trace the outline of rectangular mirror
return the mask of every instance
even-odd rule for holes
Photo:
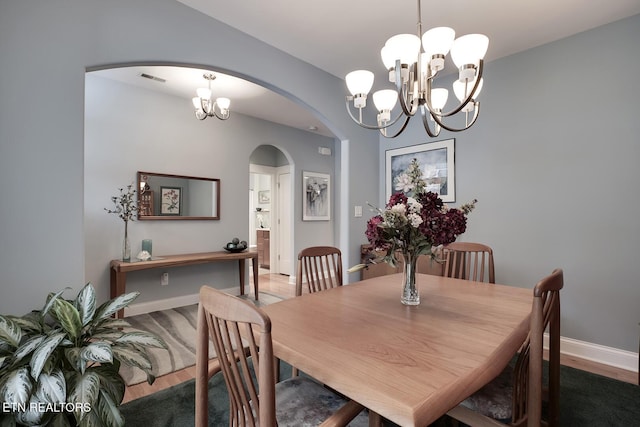
[[[220,179],[205,178],[145,172],[139,172],[137,177],[138,183],[138,220],[220,220]]]

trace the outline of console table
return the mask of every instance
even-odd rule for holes
[[[189,254],[161,256],[147,261],[137,261],[127,262],[119,260],[112,260],[110,264],[110,294],[112,299],[126,292],[126,279],[127,273],[135,271],[192,265],[218,262],[223,261],[238,261],[239,267],[240,295],[244,295],[245,275],[245,259],[252,259],[253,276],[255,299],[258,300],[258,252],[254,249],[250,249],[242,252],[234,253],[223,251],[209,252]],[[120,310],[115,316],[121,319],[124,315],[124,310]]]

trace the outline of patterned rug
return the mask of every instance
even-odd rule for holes
[[[125,319],[131,324],[132,328],[151,332],[161,337],[167,343],[169,350],[154,348],[149,348],[148,353],[152,363],[154,376],[158,377],[191,366],[195,365],[195,352],[197,316],[197,304],[128,317]],[[120,373],[127,385],[133,385],[146,381],[146,375],[142,370],[122,364]],[[258,306],[266,305],[283,300],[283,298],[269,293],[259,292]],[[252,296],[243,296],[246,300],[256,303]],[[210,356],[216,357],[211,344],[209,350]]]

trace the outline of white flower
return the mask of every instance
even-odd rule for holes
[[[423,219],[422,218],[419,214],[415,213],[409,213],[408,218],[410,223],[413,228],[417,228],[423,223]]]
[[[396,177],[396,181],[395,190],[398,191],[405,193],[412,191],[414,187],[414,185],[411,179],[406,172]]]
[[[408,197],[407,201],[408,209],[409,207],[409,212],[413,213],[418,212],[422,209],[422,204],[418,202],[415,198],[411,197]]]
[[[407,214],[406,213],[406,206],[403,204],[399,203],[391,207],[391,211],[398,214],[403,215]]]

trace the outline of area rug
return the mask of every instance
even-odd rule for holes
[[[567,427],[637,427],[640,419],[640,386],[615,380],[568,367],[561,366],[561,377],[560,425]],[[121,406],[121,410],[128,426],[181,427],[194,425],[195,399],[195,383],[193,379],[173,387],[133,401]],[[228,426],[228,396],[222,375],[217,374],[212,377],[209,386],[209,416],[211,426]],[[281,366],[281,378],[290,377],[290,366],[284,363]],[[385,422],[385,426],[396,426],[392,423]]]
[[[149,348],[148,352],[153,368],[152,372],[157,377],[195,365],[195,353],[197,314],[197,304],[128,317],[125,319],[131,324],[132,328],[152,332],[159,336],[167,343],[169,350],[154,348]],[[146,375],[142,370],[122,364],[120,373],[128,386],[146,381]],[[254,303],[259,306],[270,304],[284,299],[271,293],[259,292],[259,300],[255,301],[252,296],[244,296],[243,298]],[[210,357],[215,357],[215,353],[211,344],[209,350]]]

